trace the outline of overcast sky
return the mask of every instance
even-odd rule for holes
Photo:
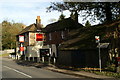
[[[51,2],[57,2],[55,1],[59,2],[57,1],[61,2],[63,0],[0,0],[0,24],[3,20],[7,20],[11,22],[11,21],[23,23],[28,26],[29,25],[35,23],[36,19],[36,16],[40,16],[41,18],[41,22],[45,27],[48,24],[53,23],[49,20],[54,19],[58,20],[58,19],[61,13],[57,11],[53,11],[49,13],[46,12],[47,9],[46,8],[50,6]],[[63,13],[66,17],[67,19],[70,15],[70,12],[68,11],[64,11]],[[82,25],[85,21],[83,22],[81,17],[79,17],[79,21]],[[98,23],[93,23],[96,24]]]

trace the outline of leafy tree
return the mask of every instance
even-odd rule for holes
[[[57,3],[54,2],[52,3],[51,4],[48,8],[47,6],[47,12],[52,12],[50,11],[56,10],[60,12],[63,12],[64,10],[68,10],[72,13],[70,14],[74,16],[71,17],[74,19],[77,19],[74,17],[78,17],[74,15],[76,14],[77,12],[77,15],[80,10],[84,10],[83,7],[79,7],[82,6],[85,6],[83,5],[82,4],[81,2],[81,5],[76,2],[73,3],[69,2],[71,3],[67,2],[63,2],[61,3],[57,2]]]
[[[48,7],[47,8],[47,12],[52,12],[50,11],[56,10],[60,12],[64,11],[65,10],[69,10],[71,13],[72,14],[76,12],[77,13],[82,12],[82,13],[78,15],[80,15],[84,17],[84,18],[83,20],[87,18],[89,16],[91,16],[91,21],[95,21],[96,19],[96,18],[102,22],[110,21],[116,19],[117,19],[117,18],[120,14],[120,3],[118,2],[86,2],[88,3],[84,2],[60,2],[62,3],[58,2],[56,3],[50,3],[52,4]],[[94,15],[92,14],[94,11]]]
[[[62,13],[59,18],[59,20],[61,20],[65,19],[65,15]]]
[[[85,27],[90,27],[91,25],[89,21],[87,20],[85,24]]]
[[[108,22],[112,20],[117,19],[117,16],[118,18],[120,11],[119,13],[120,9],[120,5],[119,7],[120,3],[118,2],[96,2],[98,3],[93,3],[91,4],[93,5],[88,7],[89,10],[94,12],[94,15],[96,15],[97,19],[101,21],[102,22]]]
[[[2,22],[2,49],[6,49],[15,48],[16,46],[16,35],[22,30],[22,26],[25,24],[19,23],[12,23],[5,20],[5,21]]]

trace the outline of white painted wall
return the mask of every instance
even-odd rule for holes
[[[35,46],[27,46],[27,53],[25,53],[26,57],[39,57],[40,56],[39,53],[40,55],[39,50],[40,49],[43,47],[43,41],[39,41],[35,43]]]
[[[52,44],[52,56],[54,52],[56,57],[58,56],[56,55],[57,53],[56,45],[54,44]]]

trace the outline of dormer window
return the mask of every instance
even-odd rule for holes
[[[52,37],[50,32],[49,35],[49,40],[52,40]]]

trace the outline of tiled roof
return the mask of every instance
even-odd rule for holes
[[[111,43],[111,37],[114,36],[110,34],[114,32],[113,31],[117,30],[116,29],[115,27],[119,26],[120,27],[120,18],[119,20],[113,21],[109,23],[105,24],[95,25],[96,26],[86,27],[80,28],[76,30],[73,30],[68,33],[69,35],[66,39],[66,41],[62,42],[60,47],[59,48],[59,49],[64,50],[73,50],[77,49],[75,50],[80,49],[93,49],[97,48],[97,44],[95,42],[95,36],[98,36],[99,34],[101,41],[101,43]],[[120,28],[118,29],[120,30]]]
[[[50,32],[62,30],[66,28],[67,29],[73,29],[83,27],[83,25],[74,21],[74,20],[70,18],[66,18],[66,19],[59,21],[56,22],[48,25],[42,30],[45,32]]]
[[[19,33],[18,35],[21,34],[28,32],[35,32],[42,27],[40,25],[37,27],[35,23],[33,24],[32,24],[29,26],[28,26],[20,32]]]

